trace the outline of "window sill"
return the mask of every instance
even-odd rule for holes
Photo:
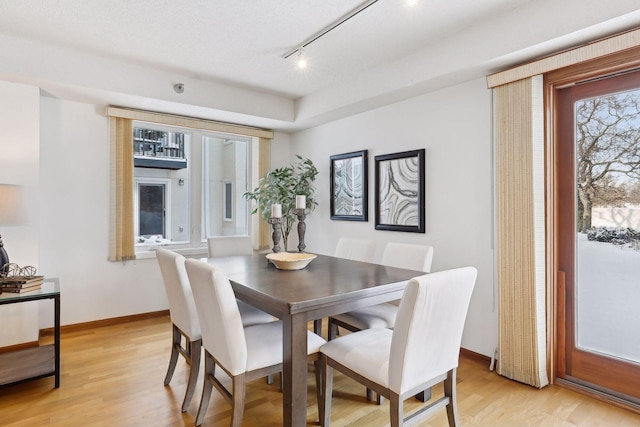
[[[171,250],[182,255],[186,257],[190,257],[194,258],[199,257],[208,257],[208,251],[207,247],[197,247],[195,248],[180,248],[170,249]],[[136,252],[136,259],[154,259],[156,258],[154,249],[145,250]],[[167,246],[157,246],[162,248],[169,249]]]

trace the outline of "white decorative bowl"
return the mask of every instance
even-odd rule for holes
[[[278,269],[285,270],[299,270],[305,268],[311,261],[317,257],[315,254],[299,253],[280,252],[278,253],[270,253],[266,255],[266,258],[272,262]]]

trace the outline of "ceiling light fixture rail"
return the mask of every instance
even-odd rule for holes
[[[296,52],[302,52],[302,49],[306,47],[329,32],[336,28],[347,21],[377,2],[380,0],[368,0],[357,7],[350,12],[335,21],[310,37],[300,44],[283,55],[283,59],[287,59]]]

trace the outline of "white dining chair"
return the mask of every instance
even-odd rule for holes
[[[185,268],[185,257],[172,251],[161,248],[156,248],[156,256],[162,274],[169,305],[170,316],[172,321],[172,348],[169,365],[164,382],[165,386],[169,384],[173,376],[179,355],[183,356],[189,367],[190,371],[185,395],[182,406],[182,412],[187,411],[191,401],[197,380],[201,356],[201,332],[191,288]],[[273,316],[245,303],[239,302],[239,307],[243,326],[249,326],[262,323],[267,323],[274,320]],[[184,336],[185,345],[181,344]],[[270,377],[268,383],[272,382]]]
[[[215,257],[237,255],[248,255],[254,253],[250,236],[217,236],[207,238],[209,257]],[[237,301],[242,315],[245,326],[252,324],[265,323],[275,320],[272,316],[252,306],[241,301]]]
[[[366,307],[330,317],[328,323],[328,339],[332,340],[337,336],[339,327],[355,332],[366,329],[379,328],[393,328],[395,324],[399,301],[400,300]],[[434,250],[432,246],[389,242],[385,247],[382,258],[381,264],[395,267],[421,271],[430,273]],[[415,397],[424,402],[430,398],[430,390],[425,390]],[[374,395],[371,389],[366,389],[367,400],[374,400]],[[383,401],[383,397],[378,394],[376,400],[380,405]]]
[[[202,330],[202,337],[205,356],[204,387],[195,425],[201,425],[206,414],[213,387],[215,387],[232,406],[231,426],[241,426],[244,408],[246,382],[282,371],[283,330],[281,320],[245,327],[242,323],[237,303],[232,286],[223,272],[204,262],[190,259],[185,264],[195,300],[198,317]],[[311,356],[316,366],[316,383],[318,403],[320,404],[320,373],[317,355],[320,347],[326,342],[320,337],[308,330],[307,335],[307,354]],[[215,366],[220,366],[232,380],[232,389],[228,390],[215,375]]]
[[[249,255],[253,253],[252,241],[250,236],[237,236],[214,236],[207,239],[209,257],[216,257],[236,255]],[[253,324],[266,323],[276,319],[267,313],[252,306],[238,299],[237,303],[243,319],[243,325],[248,326]],[[267,383],[272,385],[274,376],[270,375],[267,378]]]
[[[338,241],[334,255],[335,257],[366,262],[372,262],[373,260],[375,249],[375,241],[366,239],[361,239],[342,237]]]
[[[398,302],[389,302],[368,307],[329,317],[329,341],[337,336],[338,326],[353,332],[365,329],[376,328],[393,328],[395,323]],[[401,243],[388,243],[385,247],[382,258],[381,264],[396,267],[426,272],[430,272],[432,263],[434,250],[432,246]]]
[[[207,240],[209,257],[213,257],[233,255],[247,255],[253,252],[252,242],[250,236],[218,236],[214,237],[209,237]]]
[[[195,387],[200,363],[202,338],[194,301],[184,264],[185,258],[181,255],[165,249],[156,248],[156,258],[160,268],[169,304],[169,310],[172,323],[172,341],[170,361],[164,382],[165,387],[169,384],[174,373],[179,355],[184,357],[190,370],[187,387],[181,408],[183,412],[187,411],[191,401]],[[182,345],[183,336],[186,344]]]
[[[373,260],[375,249],[375,241],[367,239],[359,239],[355,238],[341,237],[338,242],[334,254],[335,257],[340,258],[365,262],[372,262]],[[318,319],[314,321],[314,332],[321,335],[322,325],[322,319]],[[331,323],[329,323],[329,337],[331,333]]]
[[[405,420],[419,421],[441,408],[446,407],[449,427],[458,425],[456,394],[456,373],[464,324],[478,271],[472,266],[415,277],[409,281],[400,304],[394,329],[380,328],[364,330],[336,338],[321,347],[322,381],[321,426],[326,427],[330,425],[333,373],[334,368],[390,400],[390,423],[392,427],[402,426]],[[423,390],[443,382],[445,396],[423,407],[404,418],[403,401]]]

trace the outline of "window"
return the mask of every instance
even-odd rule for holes
[[[223,184],[224,200],[223,198],[224,206],[223,210],[224,212],[224,221],[229,222],[233,221],[233,195],[232,190],[233,188],[231,180],[225,180]]]
[[[146,237],[150,237],[155,234],[160,238],[166,238],[165,225],[165,184],[140,183],[137,188],[138,216],[137,214],[138,235]]]
[[[207,237],[226,235],[248,235],[250,209],[243,195],[249,188],[250,148],[251,138],[227,134],[208,132],[195,129],[165,126],[142,122],[133,122],[134,163],[134,230],[136,251],[146,251],[157,245],[173,245],[177,248],[186,247],[205,247]]]
[[[269,248],[270,227],[256,215],[250,215],[249,207],[242,196],[246,189],[256,187],[260,178],[270,170],[270,144],[275,134],[270,130],[209,120],[119,107],[109,106],[106,113],[109,118],[110,142],[110,206],[109,261],[126,261],[138,258],[138,252],[151,249],[159,243],[135,241],[140,238],[139,184],[154,184],[164,179],[164,236],[173,249],[189,254],[207,253],[205,237],[219,235],[250,235],[256,248]],[[229,209],[224,203],[224,180],[231,181]],[[216,176],[220,168],[225,168],[224,176]],[[234,155],[232,164],[228,159],[229,155]],[[206,137],[216,142],[207,143]],[[235,168],[231,173],[230,164]]]
[[[250,213],[248,204],[242,195],[249,190],[249,149],[250,138],[243,138],[235,136],[207,133],[202,137],[204,194],[203,201],[204,236],[208,237],[226,235],[248,235],[248,221]]]

